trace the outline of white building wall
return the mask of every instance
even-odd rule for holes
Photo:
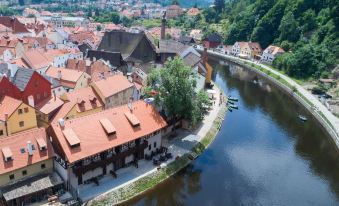
[[[54,167],[55,171],[59,174],[64,181],[65,182],[69,181],[68,180],[68,178],[67,169],[63,168],[59,163],[54,160]]]
[[[150,155],[152,151],[155,152],[157,147],[159,149],[160,149],[162,145],[161,133],[160,133],[156,135],[152,137],[151,137],[147,140],[148,142],[148,147],[144,149],[144,154]],[[156,143],[156,147],[154,147],[154,143]]]
[[[64,94],[65,92],[66,94],[66,91],[64,87],[61,86],[53,89],[52,88],[52,93],[56,92],[55,93],[57,97],[58,97]]]

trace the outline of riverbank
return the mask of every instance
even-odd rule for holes
[[[86,203],[86,205],[115,205],[126,201],[143,193],[164,181],[185,167],[193,161],[197,157],[211,144],[218,133],[226,111],[226,106],[224,103],[219,105],[219,93],[222,92],[219,88],[215,87],[217,98],[212,109],[197,128],[190,132],[184,137],[178,137],[177,140],[171,140],[176,143],[169,142],[164,144],[167,144],[170,151],[176,150],[176,154],[180,153],[180,156],[160,169],[155,168],[143,175],[141,175],[93,199]],[[141,163],[139,167],[142,167]],[[224,93],[222,96],[225,97]]]
[[[228,60],[232,62],[247,68],[255,72],[261,76],[269,80],[289,94],[294,98],[308,110],[320,123],[331,137],[335,144],[337,149],[339,150],[339,119],[330,112],[319,100],[291,78],[265,65],[254,62],[236,57],[223,54],[209,50],[208,53],[211,55]],[[202,48],[196,48],[201,52],[202,52]]]

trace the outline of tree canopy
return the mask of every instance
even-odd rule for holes
[[[210,105],[210,102],[206,93],[202,91],[197,93],[195,92],[196,84],[196,78],[195,74],[192,69],[184,65],[182,58],[176,57],[174,59],[167,61],[162,69],[153,69],[149,75],[148,80],[148,86],[146,89],[147,91],[154,90],[158,93],[155,97],[155,103],[163,108],[165,112],[168,117],[176,119],[183,118],[191,120],[192,124],[196,123],[202,119],[204,115],[206,106]]]

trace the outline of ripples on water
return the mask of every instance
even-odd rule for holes
[[[211,61],[214,66],[213,79],[225,92],[239,98],[239,110],[227,113],[221,129],[213,144],[195,161],[182,171],[143,195],[124,204],[127,205],[190,205],[194,206],[201,205],[290,205],[339,205],[339,155],[332,142],[319,125],[305,110],[285,94],[258,77],[253,73],[249,72],[242,68],[234,65],[221,65],[217,62]],[[305,114],[310,120],[303,124],[297,117],[299,113]]]

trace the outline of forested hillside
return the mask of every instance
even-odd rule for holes
[[[224,5],[221,0],[216,0],[217,6],[213,9],[208,9],[204,12],[204,16],[207,23],[214,23],[223,22],[223,28],[222,32],[225,38],[225,44],[233,44],[237,41],[258,41],[264,49],[271,44],[282,46],[286,51],[290,51],[276,59],[274,63],[276,67],[297,78],[320,77],[327,77],[338,63],[339,53],[339,0],[232,0],[226,1]]]

